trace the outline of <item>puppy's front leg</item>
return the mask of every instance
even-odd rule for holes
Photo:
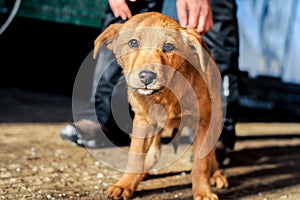
[[[148,123],[144,120],[138,120],[138,116],[135,116],[132,136],[131,141],[126,169],[126,171],[122,177],[118,182],[118,183],[112,186],[108,189],[107,193],[110,198],[117,199],[123,198],[125,200],[129,199],[133,194],[137,187],[139,183],[142,179],[145,171],[145,158],[148,151],[155,137],[153,128],[150,123]]]

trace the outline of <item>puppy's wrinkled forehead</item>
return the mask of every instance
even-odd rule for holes
[[[135,30],[141,28],[139,27],[145,28],[149,27],[150,28],[156,27],[170,29],[175,30],[179,30],[180,28],[180,26],[177,21],[174,20],[174,19],[164,15],[158,13],[148,12],[150,13],[145,13],[142,15],[136,15],[134,16],[129,20],[125,22],[125,26],[123,26],[121,32],[131,30]]]
[[[163,15],[159,13],[153,13],[145,13],[138,15],[133,16],[131,19],[124,23],[124,24],[120,29],[118,35],[118,43],[122,45],[128,42],[128,39],[137,39],[141,47],[161,47],[162,43],[170,42],[175,44],[176,39],[180,38],[180,30],[182,29],[178,22],[171,18],[167,16]]]

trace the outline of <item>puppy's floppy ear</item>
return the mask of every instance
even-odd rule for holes
[[[211,59],[211,54],[209,49],[202,39],[200,35],[195,29],[189,28],[185,28],[181,30],[183,37],[185,41],[190,47],[194,51],[195,51],[197,55],[196,54],[198,61],[198,65],[199,63],[203,72],[206,72],[209,60]]]
[[[104,44],[108,49],[112,50],[112,43],[113,41],[116,37],[119,32],[120,28],[121,28],[122,24],[112,24],[107,28],[95,39],[94,44],[94,51],[93,55],[94,59],[97,57],[100,47]]]
[[[193,29],[182,29],[183,38],[187,45],[191,46],[192,50],[192,64],[200,65],[201,71],[204,71],[201,74],[205,82],[208,89],[211,101],[211,122],[204,139],[203,144],[199,152],[199,156],[202,158],[206,156],[211,150],[217,142],[222,130],[223,121],[225,113],[224,106],[222,106],[224,101],[224,97],[222,91],[222,80],[220,71],[214,59],[211,54],[209,49],[204,42],[199,34]]]

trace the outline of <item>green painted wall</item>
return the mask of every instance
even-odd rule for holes
[[[107,5],[108,0],[22,0],[20,8],[17,14],[19,16],[26,17],[57,22],[93,27],[99,27],[101,23],[101,19],[103,18],[105,9]],[[4,0],[0,0],[0,9],[3,4]]]

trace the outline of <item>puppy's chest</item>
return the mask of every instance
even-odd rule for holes
[[[148,105],[146,106],[144,111],[149,114],[150,118],[154,121],[159,123],[162,122],[168,124],[172,124],[174,120],[175,121],[181,120],[184,118],[192,118],[197,115],[199,110],[197,100],[192,101],[188,98],[178,98],[176,95],[172,94],[164,94],[166,95],[161,95],[153,98],[147,102]]]

